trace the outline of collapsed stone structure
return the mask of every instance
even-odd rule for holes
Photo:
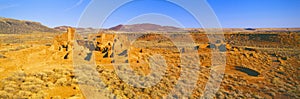
[[[113,48],[115,44],[115,36],[117,35],[113,34],[100,33],[95,36],[96,37],[95,40],[95,51],[92,53],[96,56],[94,57],[96,62],[101,62],[101,64],[109,64],[113,63],[113,56],[114,58]]]
[[[58,56],[64,59],[71,59],[73,45],[74,41],[75,33],[75,29],[73,28],[68,28],[66,33],[64,33],[61,35],[56,36],[54,39],[52,46],[51,45],[50,50],[54,50],[59,52],[55,53],[59,55]]]

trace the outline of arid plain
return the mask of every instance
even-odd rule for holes
[[[215,94],[215,98],[253,98],[257,99],[264,98],[270,99],[271,98],[281,99],[292,98],[300,98],[300,78],[299,74],[300,68],[300,29],[282,29],[284,28],[277,29],[273,28],[265,29],[223,29],[224,34],[217,34],[224,36],[225,40],[212,43],[209,41],[208,36],[203,29],[184,29],[185,33],[165,32],[164,31],[152,32],[139,37],[133,42],[127,42],[128,38],[134,38],[142,32],[136,32],[120,33],[115,30],[108,30],[92,33],[83,33],[83,29],[62,27],[56,28],[56,32],[41,32],[14,34],[15,33],[0,34],[0,98],[32,98],[36,99],[45,98],[69,98],[74,99],[89,97],[84,95],[78,84],[94,87],[99,80],[95,78],[88,79],[80,77],[89,76],[97,77],[105,84],[97,89],[103,96],[110,98],[161,98],[167,96],[177,83],[186,83],[190,81],[182,81],[178,80],[182,68],[189,65],[194,66],[193,64],[180,64],[180,58],[188,62],[196,59],[200,64],[197,78],[189,78],[198,80],[196,86],[192,91],[190,98],[200,98],[204,93],[205,86],[210,77],[212,66],[212,50],[218,50],[226,55],[226,62],[225,71],[219,89]],[[120,79],[117,75],[113,64],[120,62],[128,63],[137,75],[145,76],[151,72],[150,61],[149,57],[155,54],[159,54],[165,58],[167,67],[164,75],[159,83],[151,87],[145,88],[141,88],[129,85]],[[74,44],[78,44],[81,48],[78,56],[84,57],[86,62],[95,62],[97,73],[88,72],[90,67],[75,67],[79,70],[83,70],[86,75],[75,76],[74,65]],[[174,43],[185,46],[187,40],[182,38],[190,36],[196,46],[187,49],[177,48]],[[181,54],[190,55],[197,55],[198,58],[186,59],[180,56]],[[184,91],[170,95],[174,98],[182,98]],[[167,36],[173,37],[173,43]],[[189,53],[189,50],[195,51],[198,53]],[[125,69],[122,65],[117,68]],[[174,30],[174,28],[166,28],[169,30]],[[116,57],[127,57],[125,58],[114,58]],[[75,40],[76,37],[81,40]],[[133,80],[132,84],[136,84]],[[153,75],[154,79],[157,76]],[[163,35],[167,33],[168,36]]]

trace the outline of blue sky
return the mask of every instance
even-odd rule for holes
[[[206,0],[211,7],[217,16],[222,27],[227,28],[238,28],[251,27],[255,28],[274,27],[300,27],[300,0]],[[10,18],[25,20],[30,20],[40,22],[45,25],[50,27],[61,26],[61,25],[76,26],[81,16],[85,9],[92,0],[0,0],[0,16]],[[123,6],[116,10],[104,23],[103,27],[109,27],[114,26],[120,24],[125,24],[134,17],[141,15],[152,13],[157,13],[171,17],[182,25],[186,27],[201,27],[201,25],[197,23],[193,16],[185,10],[178,6],[166,1],[162,0],[136,0]],[[152,22],[165,25],[169,25],[162,21],[166,19],[162,19],[155,22]],[[94,9],[94,13],[101,13],[101,9]],[[118,3],[118,0],[114,1]],[[190,1],[193,3],[193,0]]]

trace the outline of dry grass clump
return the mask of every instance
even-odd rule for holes
[[[0,58],[8,58],[5,56],[0,54]],[[1,47],[1,46],[0,45],[0,47]]]
[[[153,86],[145,88],[135,87],[133,86],[141,86],[152,85],[152,84],[148,82],[142,83],[136,81],[133,79],[146,80],[146,81],[156,77],[155,73],[149,76],[151,78],[143,77],[134,78],[134,76],[130,77],[127,77],[123,75],[117,75],[116,72],[117,71],[106,69],[105,66],[99,65],[97,66],[97,70],[99,73],[101,82],[105,83],[104,84],[102,88],[98,90],[102,90],[102,93],[109,97],[130,98],[142,98],[140,97],[147,98],[161,98],[167,96],[176,83],[177,81],[176,73],[173,72],[178,72],[175,70],[181,70],[179,69],[171,69],[167,69],[167,74],[165,74],[159,83]],[[121,70],[121,74],[124,73],[130,73],[130,71],[126,69],[129,69],[127,68],[122,68],[125,66],[118,66],[117,69]],[[82,73],[86,75],[80,75],[82,79],[89,79],[87,75],[90,75],[91,72],[87,71],[82,71],[85,72],[89,72],[87,73]],[[88,81],[95,81],[93,82],[97,81],[93,79],[91,80],[85,80]],[[81,84],[90,84],[87,82],[83,83]],[[79,79],[80,83],[82,80],[80,79]],[[128,80],[125,83],[124,80]],[[178,68],[180,67],[175,67]],[[174,71],[169,71],[172,70]]]
[[[13,75],[2,80],[1,79],[0,86],[0,98],[33,98],[38,99],[45,98],[48,94],[43,91],[50,88],[52,88],[62,86],[70,86],[76,84],[76,83],[71,80],[76,79],[69,76],[72,76],[72,72],[70,70],[64,69],[53,69],[55,70],[51,70],[33,73],[26,73],[22,71],[18,71],[13,74]]]

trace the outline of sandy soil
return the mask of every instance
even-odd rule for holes
[[[95,88],[100,94],[109,98],[160,98],[169,95],[178,83],[188,84],[190,81],[179,80],[182,69],[186,66],[191,69],[195,68],[193,64],[188,64],[197,61],[200,63],[198,73],[195,77],[190,77],[190,80],[197,80],[196,86],[188,97],[193,98],[198,98],[203,96],[206,83],[207,83],[213,68],[211,61],[212,55],[212,49],[221,50],[223,43],[225,46],[226,62],[225,73],[221,82],[219,89],[214,96],[217,98],[300,98],[300,75],[300,62],[299,33],[288,34],[286,33],[261,34],[244,35],[240,34],[225,34],[226,40],[214,45],[210,45],[206,35],[201,33],[191,34],[196,46],[184,49],[177,48],[174,44],[177,44],[182,47],[191,46],[186,44],[185,34],[171,34],[177,42],[171,42],[170,39],[158,34],[150,34],[146,36],[140,37],[135,41],[129,42],[125,38],[131,38],[136,36],[136,34],[131,34],[115,35],[107,33],[94,35],[90,35],[89,40],[93,42],[95,49],[92,53],[86,48],[79,49],[85,58],[89,52],[92,55],[90,60],[86,60],[87,63],[95,62],[96,64],[94,68],[98,74],[89,71],[91,67],[80,66],[76,68],[85,72],[86,75],[75,76],[73,62],[77,60],[72,58],[72,48],[74,43],[67,33],[61,34],[36,34],[1,34],[0,41],[0,98],[53,98],[57,99],[64,98],[86,98],[90,96],[85,95],[82,88],[79,84],[88,88],[92,87],[101,80],[103,84]],[[149,57],[159,54],[165,58],[167,67],[163,77],[156,85],[146,88],[141,88],[130,85],[131,84],[138,86],[141,84],[127,78],[122,80],[117,74],[115,66],[119,67],[120,70],[127,70],[126,66],[130,66],[136,75],[145,76],[151,74],[151,66]],[[181,98],[185,97],[184,91],[170,94],[172,98]],[[179,56],[182,54],[188,56],[198,56],[194,58]],[[181,64],[180,59],[184,60],[187,64]],[[149,76],[155,78],[159,76],[155,75]],[[197,51],[199,53],[188,53]],[[88,77],[99,77],[94,79]],[[163,65],[158,62],[156,65]],[[273,39],[263,39],[267,37]]]

